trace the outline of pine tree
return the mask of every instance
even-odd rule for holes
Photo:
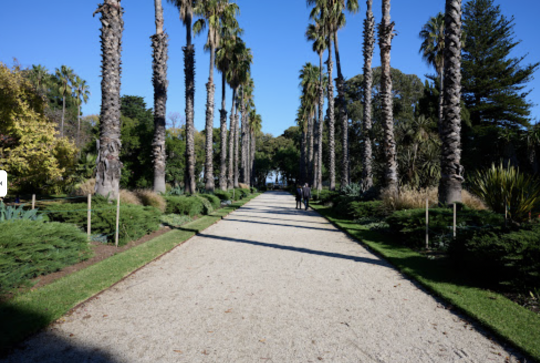
[[[471,0],[464,5],[463,18],[463,30],[466,37],[462,65],[462,78],[463,96],[466,105],[470,112],[473,125],[490,124],[505,126],[529,125],[531,102],[526,99],[530,92],[525,89],[527,84],[532,78],[540,63],[521,65],[526,56],[516,57],[511,57],[512,50],[522,42],[514,39],[514,17],[508,18],[503,15],[499,5],[494,5],[494,0]]]

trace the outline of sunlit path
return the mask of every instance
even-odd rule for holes
[[[506,362],[507,352],[424,292],[383,261],[353,241],[313,211],[295,210],[294,197],[285,193],[274,192],[263,194],[218,223],[102,294],[44,332],[27,341],[24,348],[8,358],[8,362],[319,362]]]

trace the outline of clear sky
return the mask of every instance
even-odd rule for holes
[[[94,19],[91,14],[97,9],[98,1],[82,0],[63,0],[47,1],[29,0],[25,1],[4,1],[0,15],[0,61],[12,66],[15,57],[23,68],[40,63],[52,71],[65,63],[89,83],[92,95],[82,109],[84,114],[100,114],[100,27],[99,14]],[[255,104],[263,119],[263,131],[277,136],[294,123],[299,102],[298,73],[303,64],[308,61],[318,64],[318,56],[311,51],[311,44],[306,41],[304,34],[309,21],[309,11],[304,0],[236,0],[242,12],[238,22],[245,31],[243,38],[255,54],[251,72],[255,82]],[[154,0],[124,0],[122,4],[125,10],[124,20],[122,94],[143,96],[149,108],[153,106],[153,97],[150,36],[155,33]],[[393,41],[392,66],[410,74],[415,73],[423,79],[426,73],[434,73],[422,60],[418,52],[420,44],[418,33],[429,17],[444,9],[445,0],[393,0],[391,13],[398,35]],[[167,112],[185,113],[183,58],[181,49],[185,42],[185,30],[179,19],[177,10],[164,0],[165,29],[169,35],[169,86]],[[515,57],[530,53],[524,63],[540,62],[540,50],[536,23],[540,8],[540,2],[531,0],[495,0],[506,16],[515,15],[515,36],[523,41],[515,50]],[[358,14],[348,16],[347,26],[338,34],[344,77],[349,78],[362,72],[362,24],[365,17],[365,1],[359,0],[361,8]],[[206,88],[209,66],[209,54],[203,51],[205,36],[195,37],[196,55],[195,127],[199,130],[204,129],[205,117]],[[529,86],[533,91],[528,98],[536,104],[540,103],[540,74]],[[220,75],[216,72],[216,109],[215,127],[219,125],[218,114],[221,98]],[[381,16],[381,0],[374,0],[374,10],[377,23]],[[535,106],[531,115],[535,118],[540,117],[540,106]],[[379,52],[377,47],[374,58],[374,66],[380,65]],[[229,111],[231,91],[227,89],[227,107]]]

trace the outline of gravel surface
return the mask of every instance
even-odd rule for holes
[[[269,192],[258,197],[213,226],[85,304],[41,333],[28,340],[23,347],[7,358],[6,362],[153,362],[416,362],[518,362],[513,355],[400,274],[387,263],[366,250],[313,211],[296,210],[294,198],[287,193]]]

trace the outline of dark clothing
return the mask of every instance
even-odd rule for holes
[[[303,189],[303,197],[305,206],[305,210],[307,210],[309,206],[309,200],[311,197],[311,190],[308,186],[304,186]]]
[[[303,193],[302,188],[297,188],[296,191],[296,209],[300,209],[302,206],[302,195]]]

